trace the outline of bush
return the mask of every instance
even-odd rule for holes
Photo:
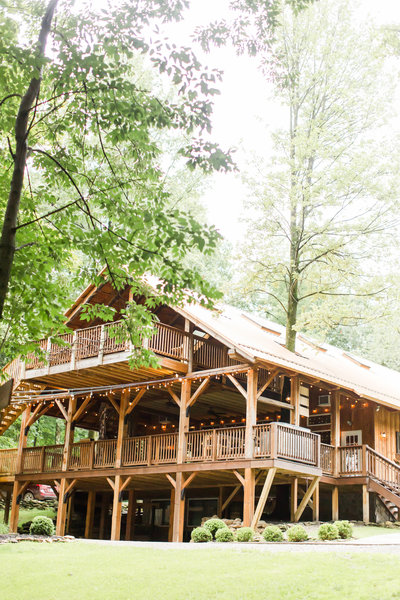
[[[345,520],[341,521],[337,521],[334,523],[338,530],[339,536],[340,538],[344,539],[348,539],[352,537],[353,535],[353,526],[348,520]]]
[[[288,540],[291,542],[300,542],[305,541],[308,539],[308,535],[306,530],[305,529],[302,525],[296,525],[288,529],[287,534]]]
[[[325,523],[320,526],[320,527],[318,531],[318,537],[322,540],[334,540],[339,538],[339,533],[338,529],[336,525],[332,523]]]
[[[30,534],[35,535],[45,535],[49,536],[54,535],[55,531],[54,525],[52,520],[48,517],[42,516],[36,516],[32,521],[30,528]]]
[[[249,527],[240,527],[236,532],[236,540],[239,542],[249,542],[253,541],[254,535],[254,531]]]
[[[216,542],[233,542],[234,540],[234,535],[232,531],[229,528],[225,527],[226,528],[221,528],[217,530],[215,534],[215,538]]]
[[[263,533],[264,540],[268,542],[278,542],[283,541],[284,537],[282,532],[280,528],[277,526],[269,526],[267,527],[266,527]]]
[[[203,525],[211,534],[214,539],[216,535],[216,532],[220,529],[227,529],[227,525],[220,519],[208,519]]]
[[[0,524],[0,535],[3,534],[7,534],[9,532],[9,528],[8,525],[1,523]]]
[[[30,532],[30,527],[32,523],[32,520],[29,520],[18,526],[17,528],[17,532],[20,534],[29,534]]]
[[[212,536],[209,530],[203,527],[198,527],[194,529],[193,529],[191,533],[191,538],[193,542],[198,543],[204,542],[208,542],[212,541]]]

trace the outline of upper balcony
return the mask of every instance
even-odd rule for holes
[[[127,362],[131,349],[130,342],[119,340],[118,331],[122,325],[121,321],[79,329],[73,332],[40,340],[38,346],[46,358],[30,354],[25,362],[16,357],[5,369],[8,375],[13,378],[16,384],[22,380],[39,378],[60,373],[93,367],[104,364]],[[172,371],[186,372],[192,367],[197,370],[223,367],[238,364],[238,361],[229,358],[227,347],[216,341],[191,334],[162,323],[157,323],[154,335],[145,342],[145,346],[161,358],[161,366]]]

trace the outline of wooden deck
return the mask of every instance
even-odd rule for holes
[[[297,463],[301,473],[305,465],[320,470],[320,439],[318,435],[281,423],[271,423],[266,425],[257,425],[253,427],[254,445],[251,460],[261,461],[267,459],[289,461],[294,469]],[[192,431],[185,434],[183,464],[190,464],[193,470],[200,464],[211,466],[220,463],[236,463],[245,459],[245,427],[232,427],[219,429]],[[164,434],[127,438],[123,440],[122,451],[121,468],[148,467],[177,464],[178,433]],[[117,440],[82,441],[71,444],[66,470],[70,472],[112,470],[116,467]],[[33,447],[23,449],[21,474],[54,474],[62,471],[64,445]],[[0,475],[15,475],[17,468],[17,449],[0,450]]]

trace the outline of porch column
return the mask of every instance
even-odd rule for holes
[[[319,521],[319,482],[318,482],[315,488],[313,495],[313,521]]]
[[[181,464],[184,462],[185,454],[185,450],[186,434],[189,428],[189,413],[190,409],[187,408],[191,395],[191,380],[183,379],[181,386],[181,392],[179,412],[179,426],[178,435],[177,458],[177,464]]]
[[[340,462],[339,451],[338,449],[340,445],[340,395],[339,390],[334,390],[331,395],[331,416],[332,420],[331,425],[331,443],[334,447],[334,455],[333,476],[338,477],[340,465],[339,462]]]
[[[111,526],[111,540],[116,541],[120,539],[121,520],[122,510],[122,495],[120,491],[121,485],[121,475],[116,475],[114,480],[113,497],[112,519]]]
[[[291,412],[290,419],[291,424],[298,426],[300,425],[300,380],[298,375],[297,375],[290,378],[290,383],[291,391],[290,398],[291,404],[294,408],[289,412]]]
[[[128,510],[126,524],[125,540],[130,542],[132,535],[132,524],[134,523],[134,519],[136,510],[136,499],[134,490],[129,490],[128,497]]]
[[[115,467],[120,469],[122,461],[122,456],[123,444],[125,429],[125,417],[128,403],[129,395],[129,389],[124,389],[121,394],[121,400],[119,409],[118,432],[117,440],[116,451]]]
[[[339,487],[337,486],[333,486],[332,491],[332,520],[336,521],[339,520]]]
[[[27,445],[27,441],[29,430],[28,424],[31,412],[31,408],[29,405],[23,413],[21,420],[20,433],[18,445],[16,464],[16,474],[23,472],[23,452]],[[12,497],[10,523],[9,529],[11,533],[16,533],[17,531],[19,516],[19,506],[22,494],[21,485],[18,481],[14,481]]]
[[[244,495],[243,504],[243,526],[250,527],[254,515],[255,495],[255,473],[254,469],[246,468],[244,475],[244,486],[243,491]]]
[[[173,521],[172,542],[183,542],[184,520],[185,496],[185,491],[183,487],[183,473],[177,472],[176,474],[174,496],[173,515]]]
[[[67,417],[65,424],[65,436],[62,463],[62,471],[64,472],[68,471],[70,451],[70,447],[73,442],[74,434],[74,430],[73,417],[76,410],[76,400],[74,397],[70,397],[68,406]],[[60,479],[60,485],[59,490],[56,529],[56,535],[61,536],[65,534],[65,528],[67,512],[67,503],[69,496],[67,490],[68,482],[65,476]]]
[[[246,419],[245,442],[245,457],[248,459],[252,459],[254,450],[254,441],[253,428],[256,424],[257,414],[257,396],[258,374],[257,369],[249,369],[247,377],[247,386],[246,409]],[[253,502],[253,511],[254,509],[254,500]]]
[[[367,485],[363,485],[362,488],[362,497],[363,517],[363,522],[365,523],[369,523],[370,518],[369,517],[370,512],[369,509],[369,494],[368,490]]]
[[[68,503],[72,491],[76,483],[76,480],[70,481],[65,477],[60,479],[59,495],[56,528],[56,535],[61,536],[65,535],[65,529],[67,517],[67,513]]]
[[[292,523],[294,521],[294,517],[298,506],[298,479],[299,478],[295,477],[292,482],[291,485],[291,514],[290,518]]]
[[[92,535],[92,532],[94,516],[96,498],[96,494],[95,490],[90,490],[88,493],[88,498],[86,514],[85,527],[85,532],[84,537],[87,539],[91,539]]]
[[[9,521],[10,506],[11,500],[11,491],[7,490],[5,498],[4,517],[3,522],[8,525]]]

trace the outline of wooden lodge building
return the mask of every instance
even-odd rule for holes
[[[11,532],[17,528],[20,501],[31,483],[51,484],[58,497],[57,532],[97,538],[180,541],[189,539],[191,528],[200,524],[201,518],[215,514],[228,518],[242,517],[245,525],[255,526],[259,520],[325,520],[343,518],[371,521],[398,517],[400,496],[400,374],[327,345],[319,346],[300,335],[296,354],[284,348],[284,331],[280,326],[229,307],[212,312],[194,303],[183,308],[159,307],[157,331],[146,343],[159,359],[159,368],[128,369],[129,344],[114,335],[131,290],[127,289],[117,296],[107,281],[100,288],[88,287],[66,314],[71,333],[62,336],[63,346],[55,338],[39,342],[48,360],[32,357],[25,362],[16,359],[5,368],[14,383],[11,401],[0,411],[0,436],[22,414],[19,448],[0,450],[0,491],[5,497]],[[42,447],[29,447],[28,436],[31,425],[44,414],[65,420],[65,444]],[[85,322],[79,318],[85,303],[112,304],[117,311],[114,323]],[[88,439],[74,441],[74,427],[88,430]]]

